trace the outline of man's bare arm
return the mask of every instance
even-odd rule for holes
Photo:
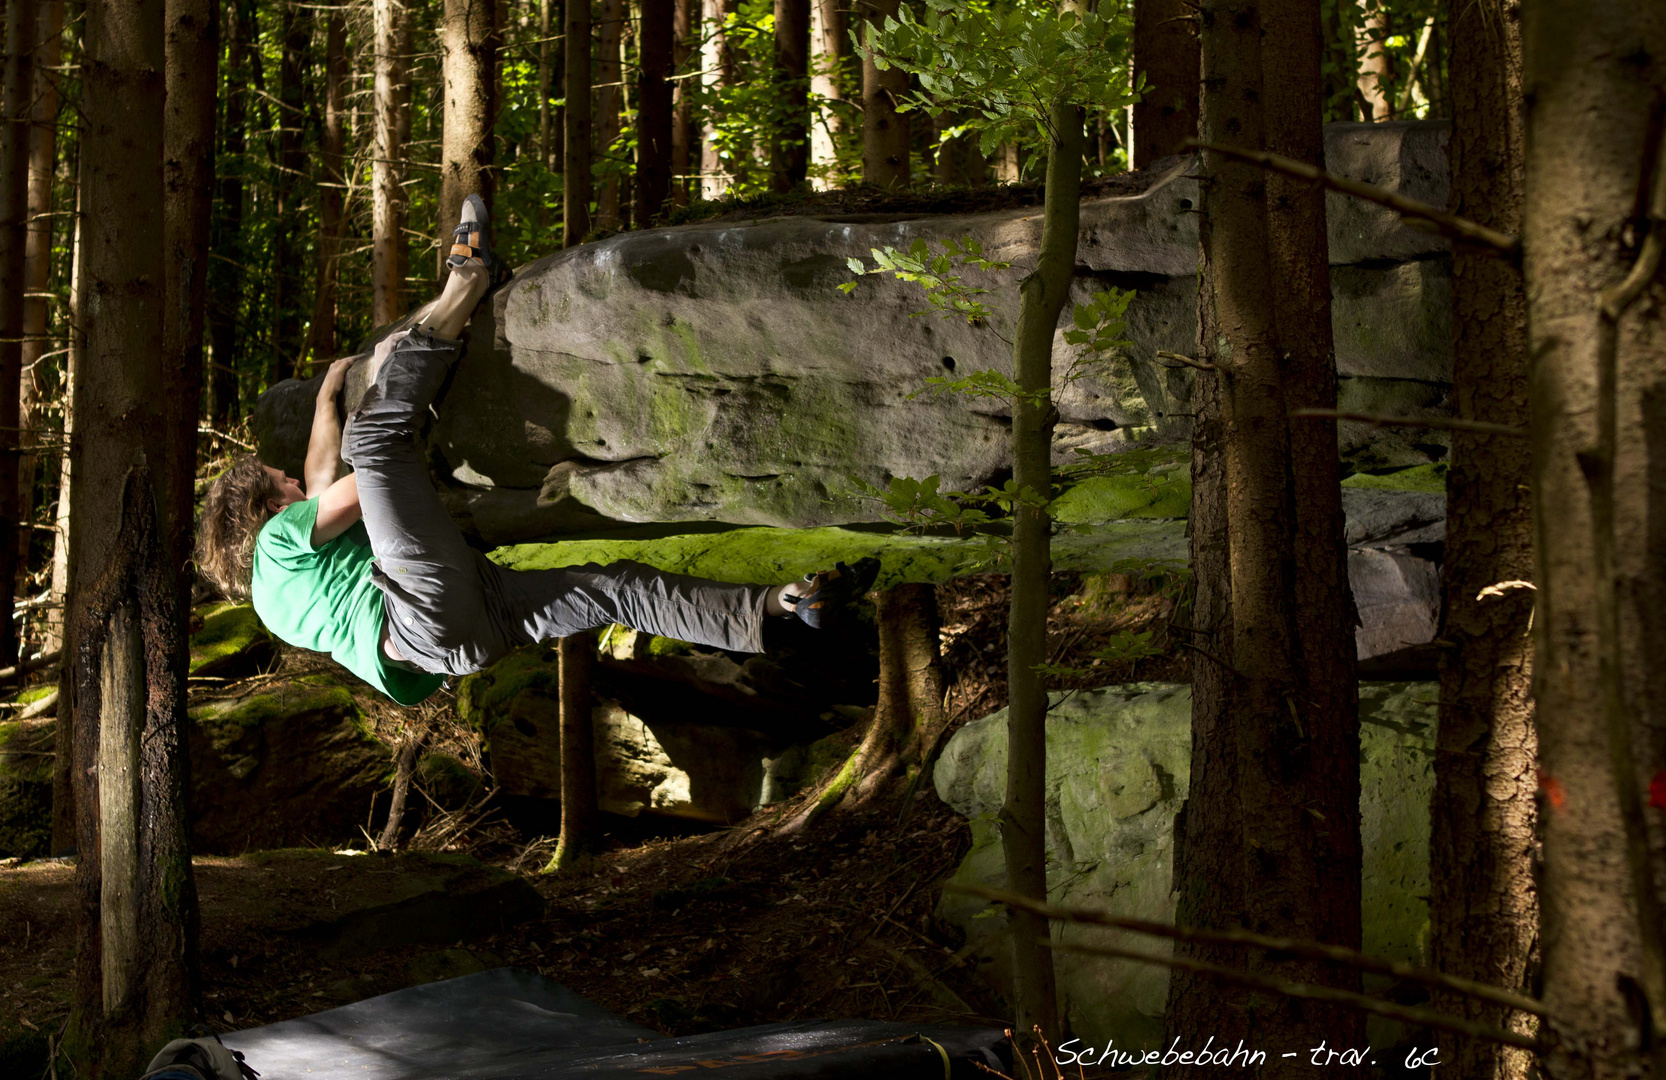
[[[308,499],[319,496],[335,482],[342,438],[342,428],[335,400],[345,380],[347,370],[353,362],[352,358],[342,358],[332,363],[319,388],[303,473],[304,485]]]

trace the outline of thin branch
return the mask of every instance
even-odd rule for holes
[[[1174,360],[1186,366],[1205,371],[1218,371],[1216,365],[1194,359],[1186,355],[1168,351],[1159,350],[1154,353],[1155,358]]]
[[[1343,947],[1298,939],[1269,936],[1245,930],[1218,931],[1164,923],[1092,910],[1061,908],[1025,896],[976,884],[946,883],[946,890],[978,896],[1013,907],[1019,907],[1052,920],[1109,927],[1178,941],[1255,947],[1310,960],[1324,961],[1409,981],[1492,1002],[1533,1015],[1549,1016],[1548,1008],[1538,1000],[1490,985]]]
[[[1297,418],[1321,418],[1360,421],[1382,426],[1398,426],[1463,431],[1517,437],[1528,437],[1529,429],[1487,422],[1450,418],[1429,417],[1425,418],[1403,417],[1329,409],[1305,408],[1291,411],[1290,416]]]
[[[1186,145],[1308,180],[1367,201],[1386,206],[1407,217],[1429,222],[1440,232],[1452,238],[1488,247],[1512,258],[1520,255],[1520,239],[1484,226],[1424,202],[1408,198],[1385,188],[1329,173],[1310,165],[1281,155],[1189,139]]]

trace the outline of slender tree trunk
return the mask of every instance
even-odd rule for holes
[[[372,249],[373,324],[385,327],[404,314],[403,267],[399,256],[408,203],[403,187],[407,172],[405,147],[401,138],[401,104],[407,92],[404,54],[405,26],[410,17],[402,0],[373,0],[375,46],[374,103],[375,145],[372,170],[373,226]]]
[[[622,110],[624,103],[623,73],[621,51],[626,10],[625,0],[600,0],[596,32],[598,56],[595,72],[595,155],[603,162],[606,170],[598,188],[595,227],[606,232],[623,227],[623,189],[615,143],[622,129]]]
[[[166,0],[166,65],[163,163],[164,189],[164,244],[166,252],[164,360],[184,395],[170,404],[177,410],[167,423],[174,438],[174,462],[185,474],[184,484],[168,490],[177,499],[183,491],[185,502],[172,508],[171,519],[192,520],[198,419],[204,368],[203,353],[213,183],[217,85],[215,65],[203,62],[203,56],[218,56],[219,13],[217,0]]]
[[[50,283],[53,220],[51,216],[56,155],[56,128],[59,97],[57,67],[60,61],[64,0],[45,0],[40,4],[39,46],[36,53],[33,119],[29,139],[27,223],[23,262],[24,307],[21,355],[19,425],[25,447],[44,442],[39,405],[46,370],[38,362],[48,351],[49,310],[45,295]],[[40,454],[27,450],[20,456],[18,519],[23,526],[18,537],[18,565],[21,577],[27,570],[35,508],[35,490]]]
[[[897,108],[908,87],[908,75],[895,66],[881,72],[871,58],[862,62],[863,147],[863,182],[885,188],[908,187],[910,182],[909,123],[906,114],[899,113]],[[886,17],[895,17],[901,0],[861,0],[856,9],[875,28],[881,27]]]
[[[671,139],[671,204],[673,208],[685,207],[689,204],[690,174],[693,170],[699,141],[699,132],[694,120],[693,101],[693,79],[677,77],[673,90],[673,119]],[[695,30],[699,13],[699,0],[674,0],[673,33],[673,72],[678,75],[689,75],[689,61],[694,52]]]
[[[87,351],[74,388],[80,436],[73,446],[75,490],[72,562],[78,570],[70,610],[75,686],[75,753],[80,857],[75,871],[82,912],[76,1003],[68,1044],[80,1051],[82,1075],[135,1076],[159,1043],[183,1030],[197,1000],[196,907],[185,816],[185,687],[192,488],[194,449],[197,370],[171,364],[165,354],[164,312],[168,309],[164,207],[164,8],[158,0],[93,0],[88,6],[83,174],[88,222],[83,287],[99,300],[80,309]]]
[[[808,174],[811,113],[809,101],[809,60],[811,44],[811,0],[774,0],[775,33],[774,42],[774,89],[782,116],[781,125],[774,133],[770,162],[772,191],[785,193],[804,183]]]
[[[570,247],[582,242],[591,229],[590,205],[592,197],[591,45],[593,40],[588,0],[567,0],[564,33],[566,114],[563,126],[564,140],[564,247]]]
[[[1191,782],[1177,858],[1178,922],[1209,927],[1235,927],[1359,947],[1360,887],[1357,690],[1334,426],[1288,418],[1295,408],[1334,407],[1336,386],[1330,334],[1328,263],[1323,193],[1308,185],[1209,155],[1203,161],[1201,332],[1204,355],[1219,371],[1203,378],[1203,407],[1195,428],[1193,534],[1197,621]],[[1314,0],[1212,0],[1201,7],[1203,66],[1203,139],[1266,149],[1322,166],[1319,10]],[[1307,1002],[1268,1001],[1177,970],[1171,975],[1167,1039],[1269,1047],[1364,1046],[1360,1014]],[[1258,967],[1291,979],[1358,989],[1358,978],[1317,963],[1263,961]],[[1305,1075],[1309,1062],[1271,1055],[1263,1076]],[[1240,963],[1236,954],[1177,942],[1176,953],[1217,962]]]
[[[1666,480],[1661,432],[1666,431],[1666,336],[1658,275],[1646,266],[1641,301],[1607,319],[1598,312],[1599,297],[1625,280],[1638,256],[1637,238],[1657,253],[1663,207],[1649,205],[1649,234],[1643,237],[1644,193],[1659,182],[1659,109],[1666,87],[1666,13],[1657,6],[1548,0],[1523,7],[1524,96],[1527,103],[1522,237],[1529,327],[1532,475],[1536,575],[1534,672],[1541,792],[1540,940],[1544,1002],[1562,1022],[1558,1047],[1545,1062],[1546,1075],[1604,1078],[1660,1073],[1660,1063],[1642,1061],[1625,983],[1645,994],[1652,1013],[1660,1014],[1658,895],[1663,859],[1660,811],[1643,807],[1650,779],[1666,761],[1660,693],[1666,587],[1661,560],[1666,547],[1659,493]],[[1610,484],[1628,495],[1618,506],[1602,492]],[[1644,890],[1635,889],[1632,868],[1642,869]],[[1603,609],[1617,590],[1617,617]]]
[[[301,179],[306,167],[302,140],[306,103],[305,76],[309,63],[312,16],[292,2],[281,7],[280,33],[281,45],[275,153],[274,189],[276,232],[272,246],[273,260],[270,276],[273,300],[272,363],[268,382],[275,382],[286,374],[301,376],[304,346],[301,329],[301,299],[305,292],[299,277],[299,237],[303,228]]]
[[[73,643],[69,635],[67,604],[71,584],[70,547],[73,448],[75,444],[73,394],[85,342],[79,318],[82,270],[84,187],[79,183],[80,171],[77,167],[76,209],[71,236],[71,270],[67,325],[67,351],[63,382],[72,392],[64,394],[62,443],[66,446],[60,458],[51,582],[51,600],[43,640],[43,652],[60,651],[64,657],[73,658]],[[75,849],[79,841],[76,809],[77,785],[73,775],[75,718],[75,668],[71,659],[60,665],[58,710],[55,728],[51,851],[56,854]]]
[[[828,103],[844,100],[845,95],[839,78],[848,51],[848,12],[840,0],[810,0],[811,8],[811,98],[814,109],[811,118],[810,141],[810,168],[813,186],[818,190],[827,190],[839,186],[844,181],[837,168],[837,147],[844,134],[843,116]]]
[[[596,643],[592,634],[583,633],[559,639],[559,674],[561,766],[561,827],[557,850],[546,870],[565,870],[575,866],[600,849],[600,817],[595,765],[592,708],[592,676],[595,663]]]
[[[702,0],[702,21],[707,33],[702,53],[702,79],[706,93],[711,100],[716,100],[723,91],[735,83],[735,63],[725,28],[727,18],[737,10],[738,0]],[[721,118],[718,109],[708,108],[702,133],[701,188],[702,197],[707,200],[721,199],[729,189],[728,171],[718,147],[716,121]]]
[[[1534,593],[1523,588],[1488,598],[1481,591],[1500,582],[1532,579],[1533,555],[1529,458],[1516,441],[1454,431],[1448,489],[1440,640],[1448,643],[1442,673],[1431,825],[1431,960],[1441,971],[1525,992],[1537,949],[1538,903],[1533,877],[1536,840],[1536,737],[1532,709],[1530,620]],[[1520,235],[1523,155],[1520,27],[1513,3],[1451,0],[1447,8],[1455,44],[1452,73],[1453,128],[1449,143],[1453,212],[1509,234]],[[1460,417],[1522,427],[1529,423],[1526,303],[1519,269],[1506,260],[1462,246],[1453,251],[1454,392]],[[1532,1058],[1523,1050],[1443,1034],[1438,1074],[1468,1080],[1525,1080]],[[1434,1004],[1443,1012],[1498,1027],[1531,1032],[1531,1017],[1457,995],[1438,995]]]
[[[251,0],[228,0],[228,45],[226,54],[223,140],[218,169],[218,194],[219,214],[215,221],[214,251],[225,257],[209,261],[211,357],[209,416],[214,429],[226,431],[238,413],[238,369],[241,310],[243,249],[242,232],[246,138],[246,47],[253,35]]]
[[[444,99],[441,182],[436,231],[441,238],[436,276],[443,276],[444,260],[450,249],[448,240],[459,219],[463,202],[470,193],[479,193],[490,208],[495,190],[494,149],[493,137],[497,97],[496,47],[499,37],[496,0],[445,0],[440,37]]]
[[[539,161],[547,168],[553,169],[556,156],[552,144],[550,96],[552,75],[550,60],[552,28],[551,19],[551,0],[539,0],[539,55],[538,74],[539,96]]]
[[[0,531],[0,595],[6,603],[0,614],[0,666],[14,664],[18,654],[17,626],[10,613],[17,575],[19,539],[22,532],[19,491],[20,406],[26,251],[30,136],[33,116],[34,67],[38,4],[30,0],[11,0],[6,11],[6,58],[4,74],[4,123],[0,127]]]
[[[634,219],[639,227],[645,227],[665,213],[671,196],[673,161],[673,136],[672,85],[676,0],[642,0],[639,46],[638,139]]]
[[[1363,121],[1382,121],[1391,119],[1391,92],[1394,73],[1392,59],[1386,50],[1386,42],[1391,33],[1387,13],[1381,0],[1359,0],[1364,16],[1358,39],[1359,64],[1357,82]]]
[[[391,851],[396,848],[407,804],[410,785],[420,758],[422,748],[427,735],[426,728],[409,731],[396,756],[395,777],[387,819],[377,842],[378,850]]]
[[[1148,84],[1143,98],[1133,105],[1133,151],[1130,168],[1144,168],[1160,158],[1184,152],[1185,140],[1197,137],[1200,51],[1191,8],[1184,0],[1134,0],[1133,66]]]
[[[319,153],[319,228],[316,258],[316,290],[307,351],[315,365],[337,353],[337,292],[340,252],[343,239],[344,167],[346,107],[345,99],[349,73],[345,43],[345,7],[339,3],[326,15],[325,86]]]

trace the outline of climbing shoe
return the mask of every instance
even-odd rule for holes
[[[488,271],[490,284],[487,291],[493,291],[512,277],[512,271],[491,251],[489,214],[483,200],[477,193],[467,197],[461,211],[459,223],[454,230],[454,241],[446,265],[456,268],[466,265],[472,260],[478,260]]]
[[[852,602],[870,590],[878,574],[881,564],[875,557],[859,559],[853,566],[839,561],[833,569],[806,575],[806,585],[799,596],[782,596],[782,603],[792,606],[796,615],[811,628],[822,629],[836,622]]]

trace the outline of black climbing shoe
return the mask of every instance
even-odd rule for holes
[[[513,276],[512,271],[491,251],[489,214],[480,195],[472,194],[467,197],[461,211],[459,223],[454,230],[454,242],[446,264],[451,267],[461,267],[476,259],[486,268],[489,278],[488,292],[494,291]]]
[[[858,560],[853,566],[839,561],[834,569],[806,575],[809,586],[801,596],[782,596],[782,602],[792,606],[796,615],[811,628],[822,629],[838,621],[848,606],[872,587],[880,569],[880,560],[869,557]]]

